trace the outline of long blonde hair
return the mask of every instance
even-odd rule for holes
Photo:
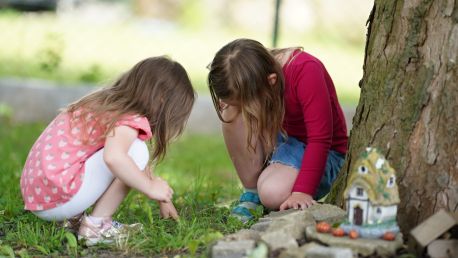
[[[231,99],[239,101],[241,113],[248,131],[247,142],[248,148],[253,150],[257,147],[253,145],[253,137],[257,137],[260,141],[265,153],[270,153],[273,149],[276,143],[276,137],[278,133],[284,133],[282,126],[284,114],[284,80],[281,66],[275,59],[271,53],[260,43],[254,40],[246,39],[237,39],[227,44],[217,52],[209,68],[208,83],[213,102],[218,115],[221,121],[226,122],[222,117],[222,109],[219,101],[222,99]],[[277,78],[274,84],[269,83],[268,76],[271,74],[276,74]]]
[[[152,160],[159,161],[165,156],[169,142],[181,134],[188,118],[195,100],[195,93],[185,69],[177,62],[173,61],[165,56],[148,58],[138,63],[132,68],[121,76],[114,84],[96,91],[69,105],[66,109],[73,121],[84,119],[82,124],[83,142],[87,142],[88,128],[86,122],[90,119],[95,119],[95,125],[92,129],[102,130],[104,139],[114,128],[117,121],[125,115],[137,115],[145,116],[149,121],[153,136]]]

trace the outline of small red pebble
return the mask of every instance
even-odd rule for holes
[[[331,225],[325,222],[319,222],[316,226],[316,230],[321,233],[326,233],[330,232],[331,229]]]
[[[392,232],[387,232],[382,236],[382,240],[383,239],[387,241],[391,241],[395,240],[396,235]]]
[[[344,230],[341,228],[336,228],[332,230],[332,232],[333,236],[340,237],[344,236],[345,234]]]
[[[355,239],[359,237],[359,235],[357,231],[353,230],[352,229],[349,233],[349,237],[352,239]]]

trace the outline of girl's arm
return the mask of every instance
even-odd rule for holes
[[[131,145],[138,136],[138,131],[128,126],[119,126],[112,129],[114,130],[107,135],[105,142],[105,147],[103,157],[106,164],[115,177],[119,179],[127,185],[138,190],[146,195],[150,198],[160,201],[170,202],[173,192],[173,191],[165,181],[159,178],[155,177],[151,179],[148,175],[140,170],[132,159],[128,154],[128,151]]]
[[[297,71],[297,77],[295,77],[296,88],[295,89],[297,98],[301,106],[304,122],[307,134],[307,147],[304,152],[303,158],[300,170],[293,186],[292,193],[280,207],[281,210],[291,208],[299,208],[303,209],[317,203],[313,198],[319,186],[321,178],[325,169],[327,157],[332,143],[333,127],[331,102],[322,64],[317,61],[303,63]]]
[[[300,170],[293,187],[292,192],[300,192],[313,196],[316,192],[325,169],[328,154],[331,147],[333,133],[332,104],[330,99],[330,95],[325,77],[325,71],[323,65],[317,61],[304,63],[298,71],[296,90],[296,94],[302,110],[303,119],[307,134],[307,147],[304,152],[303,158]]]
[[[160,208],[160,216],[165,219],[172,218],[178,221],[179,217],[177,210],[172,202],[173,201],[168,202],[158,201],[158,204]],[[148,164],[144,171],[144,172],[147,176],[153,180],[158,177],[154,175],[154,170],[150,168],[152,167],[150,162],[148,162]]]

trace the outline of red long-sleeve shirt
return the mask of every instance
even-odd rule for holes
[[[294,137],[307,144],[299,173],[292,190],[294,192],[303,192],[313,196],[317,189],[324,171],[329,150],[331,149],[343,154],[347,153],[347,132],[345,120],[342,110],[338,101],[334,85],[331,78],[323,65],[317,58],[303,51],[300,52],[296,51],[293,55],[292,59],[284,65],[283,70],[285,81],[285,115],[283,125],[288,135]]]

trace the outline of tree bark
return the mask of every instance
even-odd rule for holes
[[[353,122],[346,162],[327,201],[343,206],[343,194],[349,172],[359,153],[367,146],[378,147],[396,170],[401,202],[398,208],[398,222],[404,234],[441,208],[456,212],[458,208],[458,79],[457,68],[458,36],[458,0],[375,0],[374,6],[368,21],[368,29],[363,77],[360,83],[361,95]]]

